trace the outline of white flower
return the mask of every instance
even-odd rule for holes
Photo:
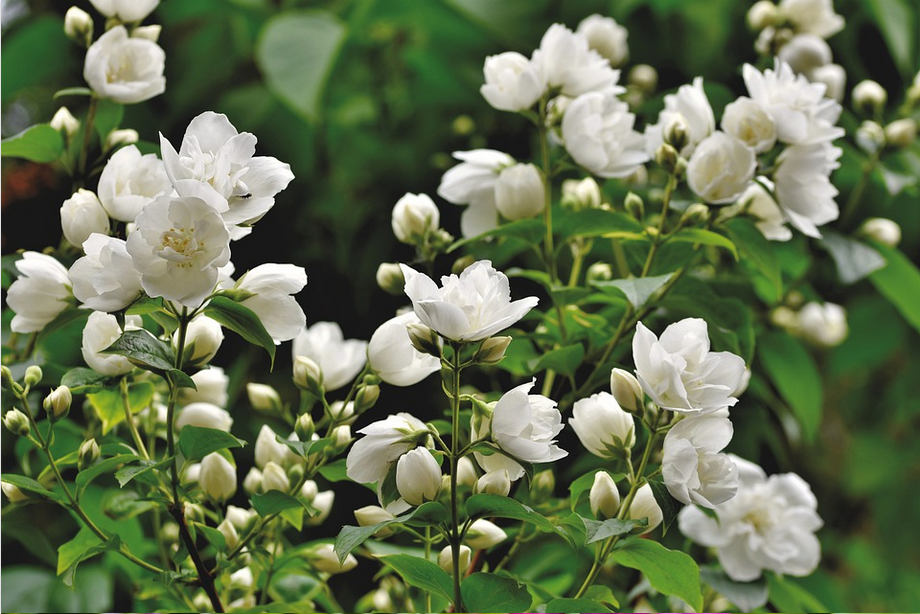
[[[86,364],[99,373],[110,376],[123,374],[129,372],[133,367],[126,357],[114,354],[106,354],[100,353],[122,336],[122,331],[115,316],[97,311],[90,314],[82,333],[82,355]],[[139,330],[143,324],[140,316],[129,315],[125,317],[125,330]]]
[[[430,233],[438,229],[440,221],[440,213],[437,207],[430,197],[425,194],[417,194],[407,193],[397,201],[392,211],[391,225],[395,236],[401,243],[414,244]]]
[[[115,18],[123,22],[132,22],[141,21],[149,15],[159,4],[159,0],[90,0],[93,6],[106,17]]]
[[[290,481],[284,469],[278,464],[270,460],[262,470],[262,487],[265,492],[276,490],[286,492],[290,490]]]
[[[637,323],[636,332],[633,341],[633,355],[638,378],[645,391],[661,408],[690,413],[708,413],[736,404],[735,392],[741,389],[746,377],[746,367],[742,358],[729,352],[711,352],[707,324],[703,319],[687,318],[668,326],[659,338],[641,323]]]
[[[420,505],[426,501],[436,500],[441,484],[441,471],[440,466],[427,448],[419,446],[400,457],[396,465],[396,482],[397,490],[405,501],[414,506]]]
[[[257,517],[257,512],[252,509],[247,509],[232,505],[228,505],[226,512],[226,520],[230,522],[236,529],[242,530],[246,528],[253,519]]]
[[[839,215],[839,210],[834,198],[839,192],[829,179],[830,173],[839,166],[837,159],[842,155],[842,150],[827,143],[789,146],[778,157],[778,167],[774,175],[777,202],[790,223],[806,235],[813,237],[821,237],[818,227],[836,219]]]
[[[410,344],[406,326],[420,321],[413,311],[395,317],[380,325],[372,335],[367,348],[367,355],[370,366],[383,381],[395,386],[412,386],[440,369],[440,361],[438,357],[421,353]]]
[[[535,216],[545,209],[545,196],[542,176],[540,171],[532,164],[514,164],[503,169],[499,175],[494,189],[495,203],[496,208],[502,216],[510,220],[517,220]]]
[[[762,153],[772,148],[776,141],[776,127],[772,117],[755,101],[746,97],[740,97],[725,107],[721,122],[721,126],[724,132],[743,142],[757,153]]]
[[[226,518],[218,524],[217,529],[224,538],[225,544],[227,548],[232,549],[239,543],[239,536],[234,525],[229,521],[229,513],[227,518]]]
[[[254,312],[276,344],[295,338],[303,330],[306,323],[304,312],[293,295],[301,291],[308,281],[304,268],[290,264],[278,264],[270,263],[257,266],[246,273],[236,284],[237,289],[251,292],[255,295],[245,299],[240,303]]]
[[[832,0],[781,0],[778,6],[780,15],[788,20],[797,31],[813,34],[822,38],[828,38],[841,30],[844,26],[844,18],[834,12]]]
[[[73,287],[73,295],[86,306],[98,311],[114,312],[123,309],[136,300],[142,292],[140,276],[127,250],[125,241],[94,232],[83,244],[83,249],[86,255],[77,260],[71,267],[68,274]]]
[[[447,171],[443,175],[437,191],[438,195],[452,203],[460,205],[470,205],[461,216],[461,230],[464,237],[472,237],[497,227],[498,221],[494,189],[498,176],[502,169],[515,163],[512,157],[499,151],[486,149],[453,152],[453,156],[462,162]]]
[[[245,590],[252,587],[254,579],[251,569],[248,567],[244,567],[230,574],[230,584],[232,588]]]
[[[313,567],[319,571],[332,574],[347,572],[356,567],[358,563],[356,558],[349,553],[341,564],[332,544],[324,544],[312,552],[310,557]]]
[[[754,151],[740,140],[723,132],[717,131],[699,143],[691,157],[687,169],[687,181],[690,188],[706,202],[716,204],[733,202],[739,198],[753,178],[756,167],[756,157]]]
[[[845,309],[837,304],[827,302],[823,303],[809,302],[801,308],[797,315],[797,328],[805,339],[818,346],[825,347],[832,347],[840,344],[847,337],[848,329]]]
[[[93,21],[91,16],[85,11],[76,6],[71,6],[65,14],[64,25],[64,32],[70,38],[81,44],[85,44],[92,39],[93,27]],[[52,123],[52,127],[58,128]]]
[[[620,496],[615,483],[611,476],[605,471],[598,471],[595,474],[593,483],[589,493],[589,502],[592,513],[595,517],[602,518],[613,518],[617,516],[620,504]]]
[[[141,102],[163,93],[166,81],[163,75],[165,60],[165,52],[154,42],[140,38],[130,38],[124,26],[119,25],[110,29],[89,47],[86,55],[83,74],[86,81],[96,94],[123,104],[131,104]]]
[[[95,194],[91,191],[81,188],[62,204],[60,211],[62,229],[65,239],[73,245],[80,246],[95,232],[106,236],[109,232],[109,218]]]
[[[838,103],[824,96],[826,88],[822,83],[810,83],[805,76],[795,74],[791,66],[777,59],[774,68],[761,72],[749,64],[744,65],[742,73],[749,94],[774,120],[779,141],[792,144],[800,144],[826,142],[843,136],[844,130],[834,125],[842,110]]]
[[[319,365],[322,371],[325,390],[330,391],[340,388],[353,380],[362,369],[366,360],[367,342],[353,339],[345,340],[339,324],[332,322],[318,322],[304,329],[293,339],[293,354],[295,361],[298,356],[304,356],[311,359]]]
[[[430,277],[404,265],[400,265],[406,280],[405,292],[412,302],[416,314],[422,323],[431,328],[447,339],[455,341],[481,341],[509,327],[519,320],[538,303],[537,297],[529,297],[511,302],[510,288],[507,276],[493,268],[489,260],[481,260],[469,266],[459,275],[442,276],[440,289]]]
[[[158,197],[171,193],[172,187],[163,163],[154,153],[142,155],[135,145],[119,148],[109,159],[100,176],[98,188],[99,198],[108,215],[114,219],[125,222],[133,222],[142,209]]]
[[[625,64],[629,56],[629,51],[627,42],[628,32],[624,27],[619,25],[614,19],[596,14],[592,14],[581,21],[576,29],[576,33],[586,38],[590,48],[608,60],[611,66],[617,67]]]
[[[755,219],[755,225],[767,239],[777,241],[789,241],[792,237],[792,231],[785,226],[786,218],[782,211],[768,190],[762,184],[772,187],[775,185],[765,177],[758,177],[758,181],[752,182],[738,200],[736,204],[723,209],[721,213],[727,217],[744,211]]]
[[[732,456],[738,468],[740,482],[737,495],[714,508],[717,518],[712,518],[694,506],[686,506],[678,516],[678,524],[682,533],[703,546],[716,548],[721,566],[734,581],[745,582],[757,579],[765,568],[784,575],[804,576],[810,574],[816,567],[820,559],[820,544],[813,533],[824,524],[816,512],[817,501],[807,483],[794,473],[779,474],[767,477],[760,467],[742,459]]]
[[[633,416],[622,409],[613,395],[606,392],[600,392],[574,403],[573,410],[573,417],[568,421],[584,447],[594,455],[604,458],[622,458],[622,451],[630,449],[635,442],[635,428]]]
[[[659,115],[657,124],[647,126],[645,131],[646,143],[646,150],[650,155],[654,154],[663,142],[663,129],[679,117],[687,128],[687,144],[678,152],[684,157],[689,157],[693,152],[697,144],[711,134],[715,129],[716,124],[713,112],[704,90],[702,77],[696,77],[691,84],[686,84],[679,87],[676,93],[664,96],[665,107]]]
[[[507,535],[505,531],[490,521],[483,518],[479,518],[471,523],[465,535],[464,540],[469,547],[476,550],[491,548],[507,539]]]
[[[545,92],[545,83],[537,66],[526,57],[516,52],[506,52],[498,55],[486,57],[483,69],[485,84],[481,86],[480,92],[489,104],[496,109],[508,111],[521,111],[530,109]]]
[[[71,295],[71,282],[66,268],[51,256],[33,251],[28,251],[14,264],[20,275],[9,288],[6,299],[9,306],[16,314],[12,320],[10,327],[13,332],[27,333],[40,331],[60,314],[70,303]]]
[[[356,432],[366,435],[354,443],[346,457],[346,470],[348,478],[358,483],[368,483],[381,482],[386,476],[392,464],[401,456],[418,445],[425,442],[429,436],[428,430],[424,423],[407,413],[400,413],[372,423]]]
[[[816,83],[824,84],[826,88],[825,96],[838,102],[842,101],[845,92],[846,80],[847,77],[845,69],[839,64],[828,64],[823,66],[813,69],[808,76],[809,80]]]
[[[666,487],[674,498],[686,504],[695,503],[708,508],[724,502],[734,496],[738,488],[737,468],[728,455],[718,453],[730,442],[733,432],[732,424],[728,418],[713,416],[694,416],[683,419],[671,428],[665,438],[663,446],[662,475]]]
[[[663,513],[654,496],[654,494],[649,484],[645,482],[637,491],[627,513],[627,518],[636,520],[647,519],[647,525],[641,533],[646,534],[650,532],[662,522],[663,518]]]
[[[193,402],[182,408],[175,422],[175,427],[178,432],[185,426],[194,426],[219,430],[229,432],[234,420],[227,411],[213,404],[205,402]]]
[[[209,111],[198,115],[189,123],[178,153],[164,136],[160,135],[161,152],[168,176],[182,194],[186,181],[202,182],[228,203],[228,208],[222,214],[228,226],[253,224],[264,216],[274,204],[275,195],[284,189],[293,178],[289,165],[271,157],[255,156],[256,137],[250,133],[239,133],[226,116]],[[235,240],[246,235],[252,229],[236,227],[232,229],[232,236]]]
[[[213,452],[202,458],[198,482],[203,491],[212,499],[216,501],[224,501],[233,496],[237,489],[236,471],[232,464],[218,452]]]
[[[284,465],[292,459],[293,452],[283,443],[277,441],[277,434],[267,425],[262,425],[257,437],[254,449],[254,459],[257,467],[264,470],[269,462],[273,462],[278,465]]]
[[[196,389],[186,388],[180,389],[180,401],[183,403],[204,402],[223,407],[227,405],[229,379],[221,367],[211,366],[198,372],[190,377],[196,385]]]
[[[642,134],[633,130],[635,116],[629,112],[627,104],[616,97],[613,90],[588,93],[578,97],[568,105],[562,121],[562,134],[566,149],[576,162],[591,172],[602,177],[625,177],[636,171],[638,167],[650,158],[644,149],[645,140]]]
[[[832,60],[832,52],[829,46],[822,38],[812,34],[798,34],[780,48],[777,54],[778,59],[789,65],[795,72],[807,75],[816,68],[829,64]]]
[[[861,232],[867,236],[883,244],[894,247],[900,242],[902,234],[900,226],[891,219],[875,217],[866,219],[860,227]]]
[[[628,412],[635,412],[644,406],[644,393],[638,379],[632,374],[620,368],[615,368],[611,370],[610,383],[610,388],[613,396],[620,408]]]
[[[274,411],[281,408],[281,401],[280,396],[274,388],[268,385],[252,382],[246,383],[246,390],[249,401],[253,408],[258,411]]]
[[[559,88],[561,94],[573,97],[589,92],[616,86],[619,76],[619,71],[612,69],[608,60],[589,47],[588,39],[581,35],[576,34],[561,24],[553,24],[542,37],[539,49],[533,52],[532,61],[542,73],[546,83],[551,88]]]
[[[136,219],[137,230],[128,236],[126,246],[141,277],[143,288],[152,297],[162,297],[196,309],[212,291],[218,279],[218,268],[228,263],[230,258],[229,235],[219,214],[205,201],[196,197],[164,197],[157,199],[143,209]]]
[[[104,149],[108,150],[123,145],[131,145],[139,141],[139,133],[133,129],[117,129],[109,132],[105,138]]]

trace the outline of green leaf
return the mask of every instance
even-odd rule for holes
[[[72,393],[86,393],[99,391],[108,376],[99,373],[89,368],[83,367],[76,367],[65,373],[61,380],[61,385],[66,386],[70,389]]]
[[[752,582],[737,582],[731,579],[721,570],[711,567],[704,567],[700,569],[701,579],[707,584],[744,612],[750,612],[765,605],[768,599],[768,592],[765,580],[761,578]]]
[[[74,87],[63,88],[57,91],[53,94],[53,99],[69,96],[92,96],[92,90],[87,87],[74,86]]]
[[[255,313],[247,307],[224,296],[214,296],[203,310],[205,314],[227,328],[234,331],[250,343],[265,349],[273,365],[275,353],[275,342],[265,329],[263,324]]]
[[[472,517],[496,517],[520,520],[531,524],[545,532],[552,532],[561,536],[571,543],[571,537],[545,517],[531,508],[511,498],[499,495],[480,493],[472,496],[466,501],[465,508],[468,515]]]
[[[779,301],[783,294],[782,277],[778,261],[770,243],[757,228],[751,220],[737,217],[729,220],[724,225],[732,241],[740,251],[742,261],[750,263],[752,267],[766,278],[772,291],[771,302]]]
[[[75,479],[76,491],[77,498],[79,498],[83,490],[96,478],[106,473],[113,472],[121,466],[139,459],[133,454],[120,454],[109,458],[101,460],[78,473]]]
[[[643,227],[639,222],[624,213],[610,210],[592,208],[575,212],[565,211],[554,222],[554,233],[560,235],[564,241],[573,237],[591,237],[604,236],[613,233],[628,232],[633,233],[642,231]]]
[[[226,545],[226,541],[223,535],[220,531],[213,527],[208,526],[200,522],[193,522],[192,525],[194,526],[195,530],[200,532],[210,544],[220,551],[224,551],[227,549]]]
[[[668,282],[673,274],[669,274],[651,277],[621,279],[617,280],[594,282],[594,286],[602,290],[607,291],[611,289],[616,290],[623,294],[634,308],[637,309],[644,305],[653,294]]]
[[[463,579],[461,586],[461,595],[465,612],[528,612],[532,602],[532,598],[525,585],[512,578],[483,572],[476,572]]]
[[[697,611],[702,610],[703,602],[700,585],[700,572],[698,566],[690,556],[680,551],[669,550],[657,542],[646,539],[636,538],[621,542],[611,555],[612,560],[619,564],[642,572],[654,588],[664,594],[679,597]]]
[[[62,579],[65,585],[72,586],[76,567],[83,561],[107,550],[116,549],[120,546],[120,538],[114,534],[107,542],[103,542],[88,527],[83,527],[73,539],[61,545],[58,550],[57,575],[63,575]]]
[[[789,578],[770,573],[767,578],[769,596],[769,600],[779,612],[825,612],[829,611],[821,602],[802,587]]]
[[[137,465],[132,465],[126,466],[116,471],[114,476],[118,482],[120,487],[123,487],[139,476],[153,469],[159,469],[167,467],[171,464],[173,457],[170,456],[159,461],[141,459]]]
[[[564,613],[599,612],[611,612],[612,610],[600,602],[582,598],[556,598],[548,602],[545,607],[545,612]]]
[[[849,238],[832,231],[824,231],[823,237],[819,242],[831,255],[836,265],[841,282],[845,284],[851,284],[867,276],[885,265],[885,260],[879,252],[866,244]]]
[[[0,156],[7,157],[23,158],[34,162],[45,163],[57,160],[64,153],[64,141],[60,133],[48,124],[37,124],[14,136],[0,141]]]
[[[97,109],[94,124],[101,143],[104,142],[108,134],[113,130],[117,129],[121,122],[124,114],[124,106],[109,99],[100,99],[97,104]]]
[[[708,245],[722,248],[727,250],[732,254],[736,261],[739,259],[738,249],[730,239],[722,235],[712,231],[700,228],[685,228],[668,237],[666,241],[672,241]]]
[[[319,468],[319,473],[327,480],[331,482],[336,482],[347,481],[348,479],[346,471],[346,461],[344,458],[340,458]]]
[[[244,441],[223,430],[187,425],[182,428],[179,434],[179,449],[187,460],[198,460],[213,452],[224,449],[241,447],[245,445]]]
[[[316,119],[321,113],[320,105],[326,81],[346,36],[346,28],[337,17],[324,11],[308,10],[304,11],[288,11],[270,19],[265,25],[258,40],[255,52],[256,62],[265,77],[266,84],[281,100],[295,111],[308,119]]]
[[[604,586],[599,584],[595,584],[587,589],[582,597],[597,602],[611,605],[614,609],[619,608],[619,602],[613,592],[608,586]]]
[[[821,421],[822,414],[823,394],[821,377],[813,358],[798,340],[785,333],[779,332],[768,332],[758,339],[757,353],[766,372],[782,397],[789,405],[801,425],[804,437],[809,441],[814,441]]]
[[[662,480],[657,478],[647,481],[658,504],[662,511],[663,519],[661,524],[662,528],[662,535],[666,534],[668,529],[675,519],[683,506],[673,498]]]
[[[102,435],[106,434],[116,425],[125,420],[125,413],[124,402],[119,388],[103,388],[96,392],[87,393],[87,398],[102,423]],[[128,385],[128,402],[132,415],[150,406],[153,401],[155,390],[154,383],[147,381],[133,383]]]
[[[918,69],[916,43],[918,30],[920,26],[917,22],[918,16],[916,5],[907,0],[868,0],[867,4],[870,9],[902,76],[908,77],[914,74]]]
[[[453,601],[453,585],[451,577],[433,562],[414,556],[406,554],[392,554],[378,557],[383,563],[393,568],[403,579],[406,583],[426,591],[438,594],[450,601]]]
[[[463,246],[472,243],[495,237],[519,239],[529,244],[536,244],[541,241],[545,233],[545,225],[541,219],[529,218],[506,223],[479,235],[458,240],[447,249],[447,253],[451,253]]]
[[[62,500],[62,496],[46,488],[34,479],[25,476],[14,474],[7,474],[5,473],[0,476],[0,481],[11,484],[22,490],[34,493],[56,501]]]
[[[407,523],[413,520],[431,526],[443,524],[447,521],[448,517],[447,511],[443,504],[436,502],[427,502],[408,513],[381,522],[374,525],[360,526],[347,525],[343,526],[336,538],[334,548],[340,562],[344,562],[347,555],[383,528],[389,525]]]
[[[537,360],[533,362],[532,371],[539,371],[550,369],[555,371],[562,375],[573,375],[582,362],[585,352],[583,345],[580,343],[577,343],[552,350],[540,356]]]
[[[195,384],[188,375],[174,367],[175,361],[174,353],[170,344],[154,336],[148,331],[144,329],[126,331],[112,344],[101,352],[125,356],[133,365],[171,379],[176,386],[195,389]]]
[[[585,527],[585,532],[586,536],[585,545],[597,542],[614,536],[627,534],[636,528],[648,523],[647,521],[623,520],[616,518],[612,518],[601,521],[595,520],[588,518],[580,517]]]
[[[280,513],[285,510],[300,507],[304,507],[304,504],[297,498],[278,490],[271,490],[262,494],[253,494],[251,497],[252,508],[262,517]]]
[[[904,317],[916,330],[920,332],[920,272],[914,264],[899,250],[879,243],[873,243],[877,250],[881,252],[887,262],[887,266],[870,274],[870,279],[878,291],[899,310]]]

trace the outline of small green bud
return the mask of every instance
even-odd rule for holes
[[[70,389],[66,386],[60,386],[52,391],[43,401],[43,407],[51,420],[57,420],[66,416],[70,409],[72,401],[72,395]]]
[[[30,387],[37,385],[41,380],[43,376],[42,369],[36,365],[31,365],[26,369],[23,383],[25,386]]]
[[[100,457],[100,448],[94,437],[83,442],[80,447],[78,453],[78,467],[81,471],[94,463]]]
[[[276,390],[270,386],[264,384],[249,382],[246,387],[248,397],[252,407],[258,411],[269,412],[275,412],[281,410],[281,401],[280,396]]]
[[[631,69],[628,74],[628,83],[636,87],[645,94],[650,94],[654,92],[658,81],[658,74],[655,68],[647,64],[638,64]]]
[[[695,225],[703,223],[708,220],[710,213],[709,209],[705,204],[699,203],[693,203],[685,210],[682,216],[681,221],[682,224],[691,225]]]
[[[296,421],[294,430],[298,437],[302,441],[310,441],[315,431],[315,424],[310,413],[303,413]]]
[[[586,280],[589,285],[596,282],[613,280],[613,270],[610,264],[602,262],[596,262],[589,266],[586,272]]]
[[[355,412],[362,413],[372,408],[376,403],[380,394],[380,387],[377,385],[361,385],[356,392],[355,397]]]
[[[296,386],[311,393],[316,397],[320,397],[324,394],[323,383],[323,374],[321,369],[315,361],[305,356],[296,356],[293,367],[293,380]]]
[[[376,274],[376,282],[381,289],[390,294],[398,296],[403,294],[405,283],[405,279],[399,264],[395,263],[388,263],[384,262],[379,265]]]
[[[852,93],[853,102],[857,109],[872,114],[880,112],[884,107],[887,102],[887,92],[878,82],[866,79],[860,82],[853,88]]]
[[[506,351],[512,341],[512,337],[508,336],[498,336],[486,339],[481,345],[474,357],[474,361],[483,364],[497,364],[503,359]]]
[[[676,114],[666,121],[663,132],[664,141],[672,146],[679,152],[687,145],[689,138],[689,129],[685,120],[682,115]]]
[[[303,465],[299,463],[295,463],[287,469],[287,474],[292,484],[298,483],[304,476],[304,469]]]
[[[7,412],[3,417],[4,426],[13,433],[19,436],[27,436],[30,432],[30,424],[26,415],[22,412],[14,408]]]
[[[667,143],[663,143],[655,153],[655,161],[666,170],[670,173],[673,173],[680,157],[675,147]]]
[[[439,342],[439,337],[435,331],[421,323],[411,323],[407,325],[407,332],[411,343],[416,350],[424,354],[429,354],[436,357],[441,357],[441,348]]]
[[[534,475],[531,487],[531,494],[534,499],[542,499],[551,496],[555,489],[555,478],[552,469],[546,469]]]
[[[633,192],[629,192],[624,201],[624,207],[631,216],[638,220],[642,220],[644,216],[644,204],[642,198]]]

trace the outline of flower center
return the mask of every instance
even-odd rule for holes
[[[198,240],[195,235],[195,226],[172,228],[162,234],[158,253],[161,257],[174,263],[181,268],[188,268],[192,266],[192,261],[196,255],[204,250],[206,246],[204,241]]]

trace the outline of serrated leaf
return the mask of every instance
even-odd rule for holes
[[[205,308],[203,313],[225,327],[237,333],[247,341],[266,350],[273,364],[275,355],[275,342],[265,329],[259,317],[250,309],[224,296],[213,296]]]
[[[72,586],[77,566],[83,561],[107,550],[116,549],[120,546],[120,538],[116,535],[111,536],[107,542],[103,542],[88,527],[83,527],[73,539],[61,545],[58,550],[57,574],[62,576],[63,583],[68,586]]]
[[[180,430],[178,447],[187,460],[198,460],[213,452],[229,448],[236,448],[244,446],[245,442],[226,431],[190,425],[186,425]]]
[[[403,579],[409,585],[440,595],[449,601],[453,601],[453,586],[451,577],[436,564],[424,559],[406,554],[393,554],[378,557],[383,563],[393,568]]]
[[[141,459],[138,464],[124,467],[116,471],[114,476],[118,482],[120,487],[123,487],[139,476],[151,470],[164,468],[170,465],[173,457],[168,457],[158,461]]]
[[[611,559],[619,564],[642,572],[654,588],[664,594],[679,597],[697,611],[702,610],[703,602],[700,584],[700,574],[698,566],[690,556],[682,552],[667,549],[659,543],[648,539],[635,538],[620,542],[611,555]]]
[[[48,124],[37,124],[12,137],[0,141],[0,156],[21,158],[40,163],[45,163],[57,160],[64,153],[64,141],[62,135]]]

